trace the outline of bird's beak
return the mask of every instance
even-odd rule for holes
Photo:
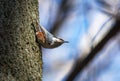
[[[69,41],[64,41],[64,43],[69,43]]]

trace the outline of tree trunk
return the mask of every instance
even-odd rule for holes
[[[38,19],[38,1],[36,0],[0,0],[0,81],[41,81],[42,73],[42,56],[39,48],[36,42],[35,35],[35,33],[32,27],[31,22],[32,24],[31,17]]]

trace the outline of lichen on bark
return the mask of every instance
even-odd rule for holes
[[[35,33],[31,25],[31,17],[38,19],[38,1],[36,0],[1,0],[0,3],[0,81],[41,81],[42,75],[42,58],[41,51],[39,47],[35,41]]]

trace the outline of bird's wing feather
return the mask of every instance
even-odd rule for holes
[[[45,34],[45,38],[46,38],[48,43],[51,42],[52,42],[52,38],[55,37],[50,33],[42,26],[40,26],[41,31]]]

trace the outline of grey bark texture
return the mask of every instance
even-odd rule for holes
[[[42,59],[41,50],[37,43],[36,44],[35,33],[31,24],[32,23],[31,18],[32,17],[36,19],[38,19],[38,1],[36,0],[0,0],[0,81],[41,81],[42,75]]]

